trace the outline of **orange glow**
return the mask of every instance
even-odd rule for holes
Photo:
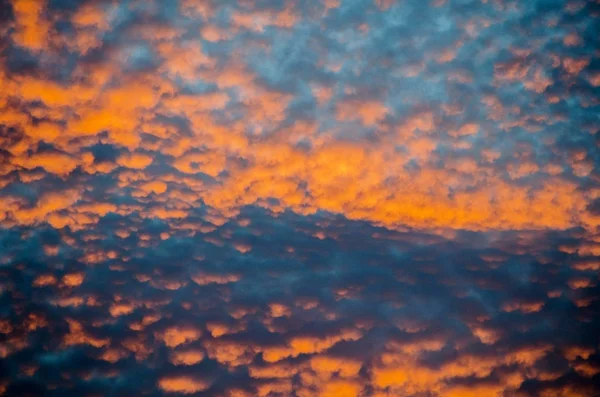
[[[0,0],[0,381],[0,396],[34,395],[276,397],[556,397],[600,395],[600,173],[600,55],[596,29],[600,20],[600,0],[541,1],[391,0],[340,1],[165,0]]]
[[[192,394],[200,392],[206,389],[211,385],[205,381],[192,378],[188,376],[173,376],[171,377],[164,377],[159,380],[158,385],[162,390],[169,392],[187,394]]]

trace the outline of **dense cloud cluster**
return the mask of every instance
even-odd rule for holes
[[[600,1],[422,0],[178,0],[13,0],[0,3],[0,396],[245,396],[584,397],[600,395],[600,37]]]

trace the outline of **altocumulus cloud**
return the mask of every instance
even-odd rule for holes
[[[434,0],[196,1],[9,0],[0,9],[0,396],[295,396],[584,397],[600,395],[600,119],[599,1]]]

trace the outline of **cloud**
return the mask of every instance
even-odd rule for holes
[[[194,379],[194,378],[186,376],[168,376],[160,379],[158,383],[159,388],[169,393],[192,394],[202,391],[206,390],[210,385],[203,381]]]
[[[305,2],[191,1],[72,2],[12,0],[0,17],[0,298],[2,302],[0,395],[57,395],[372,396],[533,396],[598,394],[599,359],[600,155],[598,149],[598,8],[593,2],[419,1],[358,0]]]

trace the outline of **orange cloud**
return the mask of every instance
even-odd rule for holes
[[[191,277],[194,282],[200,285],[207,285],[212,283],[219,284],[225,284],[235,282],[239,280],[240,276],[229,274],[222,275],[214,274],[198,273],[200,274],[194,275]]]
[[[153,160],[151,156],[139,153],[133,154],[125,154],[118,158],[117,163],[118,164],[125,167],[135,169],[143,169],[150,165]]]
[[[529,387],[540,396],[593,395],[598,346],[573,334],[592,335],[600,267],[596,126],[591,118],[569,117],[597,107],[597,54],[585,53],[590,23],[579,23],[546,35],[528,35],[530,12],[515,21],[522,31],[505,30],[503,12],[478,14],[479,9],[507,11],[511,21],[524,11],[521,6],[497,1],[474,6],[472,18],[456,18],[443,0],[419,12],[387,46],[390,17],[412,7],[404,1],[374,0],[349,6],[338,0],[326,0],[311,5],[181,0],[167,12],[163,1],[87,2],[63,8],[60,2],[12,0],[2,32],[0,65],[0,288],[9,318],[0,320],[0,357],[19,375],[16,381],[0,375],[0,394],[17,394],[31,382],[59,394],[74,385],[110,395],[112,386],[96,380],[121,377],[123,369],[154,375],[139,392],[230,396],[512,396]],[[542,21],[551,32],[563,18],[585,20],[587,8],[571,2]],[[53,364],[62,375],[59,383],[30,358],[68,350]],[[531,278],[512,275],[512,260],[527,262]],[[92,368],[80,368],[67,356],[90,355]],[[573,319],[566,332],[553,322],[555,312]],[[433,25],[448,26],[447,42],[440,42]],[[544,334],[554,324],[558,343]],[[492,74],[477,68],[494,64]]]
[[[329,377],[335,374],[337,374],[342,377],[355,377],[361,369],[362,363],[356,360],[333,357],[333,356],[320,355],[318,356],[313,356],[310,361],[311,368],[316,372],[320,374],[325,374]]]
[[[85,273],[68,273],[70,274],[65,274],[62,279],[62,283],[66,286],[71,287],[76,287],[82,284],[85,277]]]
[[[175,365],[183,365],[188,366],[196,364],[200,362],[204,359],[204,354],[201,350],[195,349],[189,349],[187,350],[183,350],[175,351],[171,354],[170,359],[171,363]]]
[[[50,173],[60,175],[67,175],[73,171],[78,165],[78,160],[71,157],[71,156],[59,153],[40,153],[33,156],[25,157],[18,157],[13,160],[14,164],[30,170],[40,167]]]
[[[340,120],[359,120],[364,124],[370,126],[374,125],[383,120],[388,112],[388,110],[386,106],[380,102],[375,101],[347,100],[349,101],[338,102],[337,107],[337,115]]]
[[[157,334],[157,338],[161,339],[168,347],[174,347],[193,341],[198,340],[202,335],[202,330],[189,326],[173,326],[168,328],[161,333]]]
[[[296,357],[301,354],[309,354],[322,352],[328,349],[340,341],[345,340],[350,340],[352,341],[360,339],[362,335],[357,330],[344,330],[339,335],[335,335],[323,338],[317,337],[294,337],[288,342],[288,346],[282,347],[268,347],[263,352],[263,359],[268,362],[276,362],[288,357]]]
[[[212,340],[207,340],[204,345],[207,351],[208,356],[220,363],[230,366],[234,366],[247,365],[251,363],[255,355],[253,348],[245,344],[219,339]]]
[[[44,48],[47,43],[50,31],[50,22],[44,17],[46,5],[46,0],[35,1],[23,0],[14,0],[12,4],[16,22],[16,30],[13,34],[13,40],[20,46],[33,50],[40,50]]]
[[[186,394],[194,394],[205,390],[210,387],[210,383],[204,380],[198,379],[188,376],[183,375],[179,376],[174,375],[163,377],[158,381],[159,388],[166,392]]]

